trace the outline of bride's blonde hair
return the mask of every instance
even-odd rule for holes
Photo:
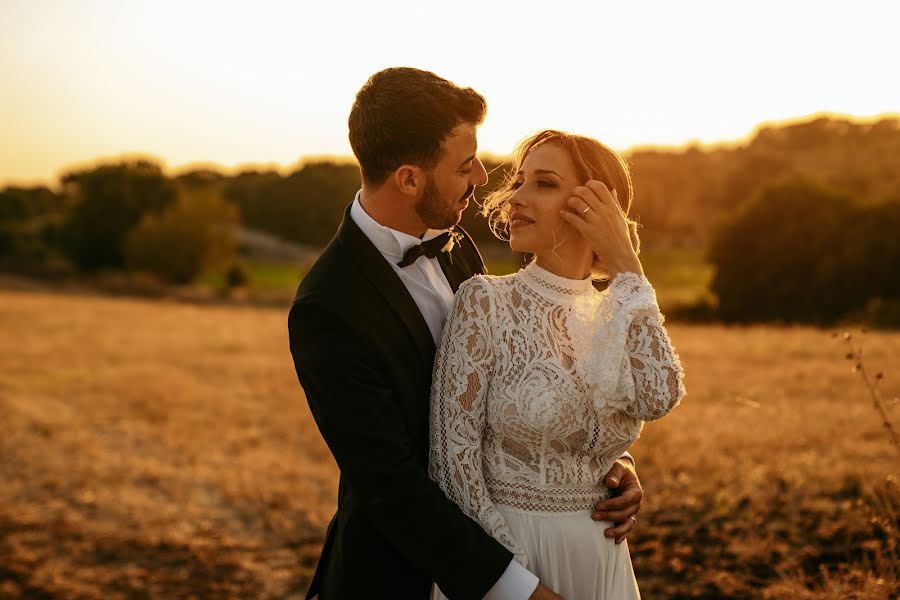
[[[565,151],[574,165],[582,184],[592,179],[601,181],[611,190],[616,190],[619,203],[626,217],[632,245],[637,254],[640,249],[640,241],[637,231],[638,223],[628,217],[633,197],[632,180],[626,163],[617,153],[597,140],[556,130],[543,130],[520,143],[515,152],[513,167],[501,185],[487,197],[481,207],[480,213],[488,219],[491,230],[499,239],[508,240],[508,202],[514,190],[513,185],[516,181],[516,175],[526,157],[536,148],[544,144],[553,144]]]

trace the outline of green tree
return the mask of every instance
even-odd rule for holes
[[[863,207],[847,229],[844,238],[846,242],[843,249],[842,258],[845,279],[856,297],[859,304],[872,298],[879,298],[885,300],[900,300],[900,227],[900,195],[875,205]]]
[[[176,185],[164,175],[160,166],[144,159],[104,165],[85,170],[68,173],[62,179],[67,193],[72,199],[73,207],[60,234],[63,248],[76,266],[84,270],[103,268],[120,268],[125,266],[124,245],[126,235],[147,213],[158,214],[176,200]]]
[[[847,195],[834,192],[809,181],[799,181],[766,189],[758,198],[745,204],[732,219],[728,220],[715,232],[710,245],[709,257],[715,268],[711,289],[719,298],[719,314],[728,321],[781,320],[804,322],[831,322],[859,304],[859,293],[846,276],[851,265],[847,261],[848,233],[861,218],[855,202]]]
[[[324,245],[331,239],[343,217],[343,211],[360,187],[359,167],[352,163],[339,163],[322,161],[308,163],[285,178],[273,172],[246,172],[237,176],[225,186],[226,197],[240,207],[242,222],[250,227],[267,231],[288,240],[314,245]]]
[[[40,270],[48,261],[57,257],[57,231],[60,223],[65,217],[66,206],[64,197],[43,186],[27,188],[9,186],[0,192],[0,268],[19,271],[27,271]]]
[[[0,191],[0,223],[17,221],[22,222],[30,219],[46,217],[52,215],[57,215],[65,210],[65,202],[63,197],[44,186],[28,188],[10,186]]]
[[[212,188],[186,186],[179,189],[177,202],[169,207],[161,214],[150,212],[144,215],[139,224],[128,234],[125,246],[126,263],[130,269],[148,272],[175,283],[187,283],[196,277],[203,269],[223,265],[232,260],[235,250],[235,228],[238,223],[237,209]]]

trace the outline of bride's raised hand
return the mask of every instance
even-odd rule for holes
[[[642,267],[631,241],[627,219],[618,201],[615,190],[611,192],[603,182],[596,180],[590,180],[584,185],[573,188],[573,195],[568,201],[569,210],[561,210],[562,217],[580,233],[588,242],[596,257],[603,263],[611,278],[620,272],[632,272],[643,275]]]

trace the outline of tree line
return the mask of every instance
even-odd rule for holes
[[[695,145],[676,150],[637,149],[625,154],[633,174],[635,197],[632,215],[639,221],[644,245],[705,247],[717,273],[711,290],[719,297],[718,313],[730,319],[773,319],[826,321],[874,298],[896,298],[897,288],[887,284],[864,291],[870,278],[857,276],[878,269],[882,280],[894,277],[896,205],[900,200],[900,119],[887,117],[871,123],[835,117],[820,117],[794,123],[763,126],[746,142],[705,147]],[[235,249],[233,230],[236,225],[265,231],[287,240],[320,247],[329,241],[360,184],[358,168],[353,162],[312,161],[285,175],[273,170],[248,170],[231,175],[207,169],[169,175],[153,160],[110,161],[62,175],[58,189],[8,187],[0,192],[0,268],[15,269],[61,259],[81,271],[124,269],[149,271],[171,281],[188,282],[204,268],[233,260]],[[481,243],[496,241],[474,204],[463,217],[463,225]],[[502,159],[484,158],[491,180],[475,194],[480,200],[502,180],[510,164]],[[798,302],[798,290],[789,290],[785,279],[796,281],[799,274],[813,304]],[[783,291],[763,303],[753,302],[766,283]],[[777,282],[771,279],[779,267],[796,271],[792,277],[780,272]],[[843,289],[842,300],[823,300]]]

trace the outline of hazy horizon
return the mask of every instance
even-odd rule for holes
[[[309,162],[330,161],[338,163],[356,163],[355,157],[351,154],[307,154],[290,163],[260,162],[245,162],[228,165],[202,159],[175,165],[168,164],[163,157],[155,156],[149,153],[136,151],[97,157],[60,166],[49,176],[25,180],[11,176],[0,180],[0,187],[27,187],[46,186],[52,188],[58,185],[61,174],[100,164],[104,164],[126,160],[147,159],[160,164],[168,175],[176,175],[194,170],[207,169],[215,171],[227,176],[249,170],[272,171],[286,174]],[[860,123],[874,122],[883,119],[900,119],[900,113],[885,113],[868,116],[862,116],[821,112],[780,121],[765,121],[756,125],[746,135],[733,139],[706,141],[690,139],[680,144],[641,144],[626,148],[615,148],[625,154],[632,152],[650,150],[678,152],[690,147],[711,148],[736,146],[748,142],[762,127],[786,125],[793,123],[805,122],[822,117],[828,117],[851,120]],[[511,152],[502,153],[479,150],[479,156],[501,160],[508,157]]]

